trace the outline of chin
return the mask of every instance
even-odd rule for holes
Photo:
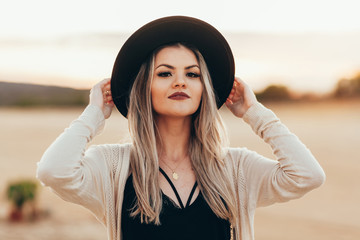
[[[172,117],[176,117],[183,118],[192,116],[196,111],[196,110],[194,111],[168,111],[160,112],[162,111],[157,112],[156,110],[156,115],[161,116]]]
[[[193,115],[193,113],[187,113],[181,112],[179,113],[175,112],[177,113],[172,113],[166,114],[167,116],[172,117],[176,117],[183,118],[188,117]]]
[[[188,107],[182,107],[182,108],[178,106],[172,106],[172,107],[164,109],[157,109],[155,108],[154,110],[158,116],[178,117],[184,117],[191,116],[198,110],[192,107],[186,108]]]

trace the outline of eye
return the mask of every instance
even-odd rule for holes
[[[173,75],[169,72],[159,72],[157,75],[157,76],[161,77],[165,77],[163,78],[168,77],[172,76]]]
[[[201,75],[193,72],[190,72],[186,74],[187,77],[194,78],[199,78],[200,76]]]

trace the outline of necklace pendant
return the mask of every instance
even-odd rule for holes
[[[174,171],[172,175],[173,179],[178,180],[179,177],[177,173],[175,172]]]

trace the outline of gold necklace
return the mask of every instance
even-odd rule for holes
[[[161,160],[167,167],[171,169],[172,173],[172,177],[174,180],[178,180],[179,176],[178,173],[175,172],[176,169],[180,166],[181,162],[175,167],[177,168],[173,169],[162,159]]]

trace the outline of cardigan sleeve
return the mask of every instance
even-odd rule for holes
[[[101,147],[92,147],[86,150],[87,145],[95,135],[101,131],[104,125],[105,120],[101,109],[95,106],[89,104],[79,118],[72,122],[70,126],[53,142],[43,155],[37,167],[37,177],[43,185],[48,186],[58,195],[63,199],[67,201],[82,205],[92,211],[101,222],[105,223],[105,207],[106,201],[104,191],[110,180],[110,176],[111,167],[105,158]]]
[[[321,185],[325,180],[325,174],[321,167],[308,148],[300,141],[298,137],[291,133],[285,125],[281,123],[274,113],[258,102],[250,108],[243,117],[243,120],[250,125],[254,132],[270,145],[276,158],[276,161],[260,155],[255,152],[243,149],[241,156],[242,160],[241,166],[249,201],[257,206],[265,206],[277,202],[282,202],[301,197],[309,191]]]

